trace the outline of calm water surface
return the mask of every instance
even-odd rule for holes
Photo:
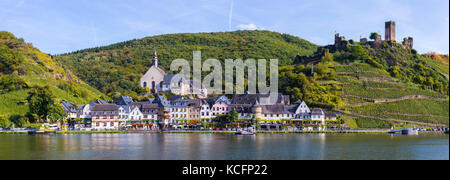
[[[243,160],[259,160],[278,159],[282,160],[323,159],[440,159],[449,160],[449,135],[419,136],[383,135],[337,134],[261,134],[254,136],[239,136],[228,134],[91,134],[81,134],[79,135],[55,135],[51,136],[39,135],[35,136],[21,135],[0,135],[0,159],[84,159],[129,159],[138,160],[142,159],[159,160]]]

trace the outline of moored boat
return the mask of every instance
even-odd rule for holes
[[[58,129],[57,125],[51,125],[47,123],[43,124],[39,129],[39,130],[32,133],[30,134],[56,134],[57,129]]]
[[[243,128],[238,128],[236,132],[236,135],[254,135],[255,133],[253,129],[254,128],[250,128],[246,130],[241,129]]]

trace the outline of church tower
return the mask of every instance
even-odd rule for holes
[[[158,62],[157,53],[155,49],[153,56],[152,65],[156,67],[158,67]]]

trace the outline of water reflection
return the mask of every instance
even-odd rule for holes
[[[34,136],[20,135],[0,135],[0,159],[138,159],[171,159],[191,160],[202,159],[233,160],[244,159],[253,160],[276,159],[399,159],[449,159],[449,146],[448,136],[400,136],[382,135],[328,134],[259,134],[255,136],[239,136],[228,134],[91,134],[81,134],[79,135],[55,135],[51,136],[39,135]]]

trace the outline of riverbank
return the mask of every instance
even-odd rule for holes
[[[336,134],[340,133],[345,134],[361,134],[380,133],[388,133],[388,131],[386,130],[378,130],[380,131],[375,130],[373,131],[256,131],[256,133],[265,134],[317,134],[324,133],[331,134],[335,133]],[[221,134],[233,133],[237,133],[234,131],[165,131],[162,133],[207,133],[216,134],[223,133]]]
[[[24,132],[20,131],[21,132],[9,131],[0,131],[0,134],[28,134],[28,132]]]
[[[319,134],[323,133],[330,134],[336,133],[334,134],[363,134],[380,133],[387,133],[389,132],[384,130],[382,131],[257,131],[257,133],[268,134],[281,134],[285,133],[296,134]]]
[[[125,134],[129,132],[127,131],[117,131],[119,130],[115,131],[113,130],[111,131],[71,131],[61,132],[57,132],[57,134]]]
[[[116,130],[118,131],[76,131],[56,132],[56,134],[138,134],[157,133],[180,134],[233,134],[237,132],[233,131],[161,131],[163,132],[155,131],[122,131]],[[366,130],[368,131],[360,130],[357,131],[353,130],[347,131],[256,131],[257,134],[375,134],[388,133],[388,130]],[[418,135],[440,134],[444,134],[444,131],[420,131]],[[18,131],[20,132],[8,131],[0,131],[0,134],[28,134],[28,132]]]
[[[69,131],[63,132],[59,131],[55,133],[58,134],[125,134],[129,132],[127,131]],[[28,134],[28,132],[26,131],[0,131],[0,134]]]

